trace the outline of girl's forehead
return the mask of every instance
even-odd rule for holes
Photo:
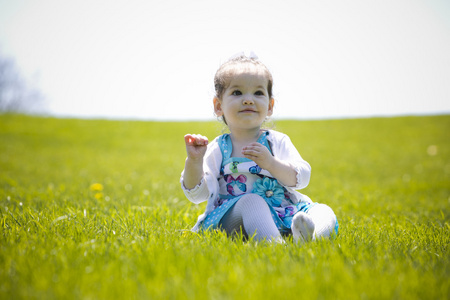
[[[239,64],[233,65],[225,72],[228,73],[228,86],[234,82],[241,81],[242,83],[251,81],[253,82],[258,81],[260,85],[262,81],[266,86],[269,81],[269,76],[266,70],[260,66],[254,64],[248,63],[243,64]]]
[[[268,79],[263,72],[257,72],[246,71],[242,72],[238,72],[234,74],[230,77],[229,86],[250,85],[261,85],[265,87],[268,83]]]

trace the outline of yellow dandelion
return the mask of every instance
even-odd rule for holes
[[[103,189],[103,185],[99,183],[95,183],[91,185],[90,188],[91,191],[102,191]]]
[[[97,193],[93,196],[98,200],[103,198],[103,193],[99,192],[100,193]]]

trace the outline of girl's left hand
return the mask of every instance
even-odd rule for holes
[[[274,161],[274,158],[268,149],[264,145],[255,142],[250,144],[249,145],[242,148],[242,154],[247,158],[252,160],[256,163],[262,168],[268,170],[270,170],[272,165]]]

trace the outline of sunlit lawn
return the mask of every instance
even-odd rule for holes
[[[313,167],[311,184],[304,192],[316,201],[326,203],[334,209],[340,221],[340,233],[336,239],[298,246],[287,240],[286,244],[272,244],[228,238],[220,232],[196,234],[189,231],[206,204],[195,205],[186,200],[179,186],[179,177],[184,165],[185,155],[183,135],[187,133],[202,133],[211,139],[220,134],[223,127],[216,122],[161,122],[74,120],[7,115],[0,116],[0,299],[270,299],[448,299],[450,292],[449,244],[450,240],[450,116],[383,118],[318,121],[278,121],[275,128],[288,134],[302,155]]]

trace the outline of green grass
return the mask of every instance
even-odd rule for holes
[[[450,240],[449,212],[450,202],[450,116],[409,117],[313,121],[278,121],[275,128],[288,134],[303,156],[313,167],[311,185],[303,191],[313,199],[331,206],[339,217],[340,231],[338,238],[296,246],[289,240],[283,245],[231,239],[219,232],[197,234],[189,231],[206,204],[195,205],[186,200],[179,186],[179,176],[184,166],[185,152],[182,136],[187,133],[202,133],[211,139],[221,133],[221,126],[215,122],[168,123],[58,119],[0,114],[0,299],[268,299],[272,298],[327,299],[447,299],[450,294],[449,244]],[[95,183],[101,184],[103,189],[96,188]]]

